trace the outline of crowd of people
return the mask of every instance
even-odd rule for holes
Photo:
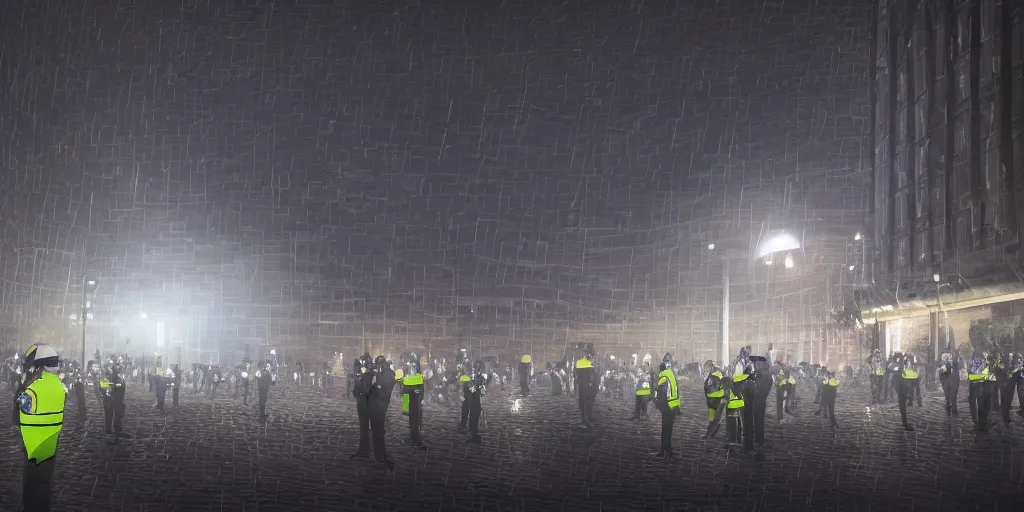
[[[532,355],[522,354],[516,362],[501,362],[497,357],[472,360],[466,347],[457,350],[453,359],[422,357],[413,352],[403,353],[397,362],[364,352],[346,371],[346,393],[355,399],[361,437],[353,459],[370,455],[391,471],[394,467],[386,452],[384,429],[393,393],[401,397],[401,414],[407,418],[412,447],[427,449],[420,432],[423,422],[424,402],[447,402],[457,396],[462,402],[458,431],[468,431],[468,443],[479,443],[487,389],[507,389],[517,382],[522,397],[548,387],[553,396],[574,395],[583,429],[599,423],[593,410],[598,397],[623,402],[632,395],[632,420],[646,421],[651,402],[661,415],[661,439],[658,457],[673,459],[672,434],[681,403],[679,382],[701,381],[709,418],[703,437],[714,438],[725,424],[724,442],[762,461],[768,398],[775,387],[775,421],[782,426],[787,415],[794,415],[803,393],[818,408],[813,413],[838,428],[835,410],[841,382],[856,381],[852,367],[846,364],[841,372],[805,362],[791,365],[779,359],[769,345],[767,357],[753,354],[750,346],[742,347],[734,361],[680,364],[667,352],[656,365],[651,357],[618,359],[613,356],[597,357],[593,343],[575,347],[572,356],[546,363],[545,371],[535,371]],[[194,364],[183,370],[178,363],[165,368],[160,357],[150,367],[120,354],[102,359],[98,353],[83,367],[73,360],[65,360],[49,345],[37,344],[7,359],[2,371],[14,395],[13,423],[20,428],[24,449],[23,502],[27,510],[49,510],[51,479],[68,396],[76,406],[80,419],[85,420],[87,388],[91,387],[104,412],[104,425],[111,444],[132,436],[122,430],[127,385],[132,382],[154,394],[154,407],[164,414],[167,392],[176,407],[181,393],[216,398],[222,384],[247,407],[252,387],[258,395],[259,417],[265,419],[268,394],[281,375],[294,386],[334,389],[334,376],[329,363],[310,373],[300,361],[292,367],[278,364],[276,358],[255,362],[244,360],[225,372],[218,364]],[[980,431],[988,430],[988,412],[1000,413],[1008,425],[1014,395],[1024,400],[1024,354],[1002,350],[984,351],[976,349],[965,359],[956,352],[945,354],[934,368],[921,365],[913,355],[896,352],[886,358],[874,349],[861,369],[869,377],[871,402],[882,405],[895,397],[904,429],[912,430],[907,408],[922,404],[921,376],[932,371],[943,392],[948,416],[958,416],[957,400],[960,381],[967,381],[971,416]]]

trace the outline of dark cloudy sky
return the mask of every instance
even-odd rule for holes
[[[4,323],[66,313],[82,273],[103,275],[101,304],[113,320],[147,309],[179,325],[191,343],[291,343],[322,351],[372,336],[428,343],[435,338],[470,337],[495,350],[530,343],[560,347],[583,331],[632,322],[651,344],[669,347],[695,341],[697,353],[716,337],[721,265],[705,248],[710,241],[743,249],[763,231],[785,228],[807,237],[800,272],[770,276],[741,261],[730,265],[739,282],[760,278],[762,285],[736,287],[738,322],[745,316],[755,328],[734,327],[734,337],[774,329],[776,337],[814,337],[800,326],[824,314],[827,290],[847,264],[846,239],[862,220],[867,40],[866,9],[849,0],[791,1],[406,2],[122,1],[5,2],[0,43],[0,201]]]

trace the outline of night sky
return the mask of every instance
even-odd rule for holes
[[[848,0],[789,1],[491,2],[353,2],[192,1],[12,1],[4,3],[0,41],[0,192],[1,324],[19,327],[76,312],[84,275],[99,276],[94,343],[136,335],[151,350],[153,326],[136,325],[140,310],[167,323],[169,340],[184,343],[185,359],[229,358],[270,344],[313,358],[368,345],[377,353],[426,346],[446,352],[460,342],[486,353],[533,351],[541,361],[560,356],[565,343],[596,340],[604,351],[642,346],[681,351],[687,361],[713,356],[726,254],[733,283],[733,343],[793,342],[787,349],[808,359],[830,306],[841,306],[849,265],[860,264],[851,236],[862,228],[867,105],[867,7]],[[768,269],[744,255],[770,232],[785,229],[804,241],[794,270]]]

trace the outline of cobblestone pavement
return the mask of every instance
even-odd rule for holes
[[[70,417],[60,447],[55,510],[263,510],[842,510],[992,510],[993,499],[1008,507],[1023,478],[1020,423],[978,435],[966,417],[950,422],[945,417],[938,392],[926,396],[924,409],[912,408],[916,432],[902,431],[895,406],[865,407],[866,391],[851,387],[841,390],[838,412],[841,427],[835,433],[805,405],[781,427],[769,422],[766,461],[758,464],[735,449],[725,450],[721,440],[701,441],[706,412],[698,389],[684,386],[683,415],[677,423],[674,444],[682,458],[673,462],[656,461],[659,422],[656,410],[648,423],[631,423],[632,401],[599,398],[596,409],[601,422],[592,432],[579,428],[573,397],[550,397],[545,389],[525,399],[510,391],[486,396],[484,444],[474,448],[455,432],[458,402],[426,405],[424,436],[430,450],[421,453],[408,446],[406,427],[394,404],[387,441],[398,471],[389,473],[371,461],[349,461],[358,439],[354,408],[348,398],[319,396],[305,400],[300,392],[276,389],[269,404],[272,415],[264,425],[240,400],[183,396],[180,406],[164,417],[152,410],[152,397],[141,388],[130,389],[126,428],[135,438],[109,446],[102,435],[102,411],[90,396],[90,422],[83,428]],[[5,496],[19,496],[20,459],[14,455],[0,460],[0,485]],[[5,453],[17,453],[18,435],[4,414],[2,442]]]

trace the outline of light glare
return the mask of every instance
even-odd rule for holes
[[[801,248],[799,241],[794,237],[788,233],[779,233],[766,241],[759,247],[758,256],[762,258],[771,254],[786,251],[796,250]]]

